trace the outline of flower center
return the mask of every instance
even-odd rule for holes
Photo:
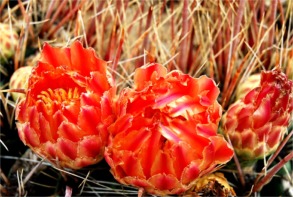
[[[47,91],[41,91],[41,92],[37,97],[37,98],[42,100],[45,104],[49,104],[56,101],[60,103],[68,101],[75,99],[78,99],[80,95],[79,91],[78,93],[78,88],[74,88],[74,89],[71,88],[67,91],[61,88],[56,89],[52,90],[51,88],[48,88]]]

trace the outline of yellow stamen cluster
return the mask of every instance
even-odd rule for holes
[[[47,91],[42,91],[37,97],[37,98],[42,100],[45,104],[49,104],[55,101],[60,103],[65,101],[69,101],[70,100],[79,98],[80,95],[78,91],[78,88],[74,88],[74,89],[71,88],[67,91],[61,88],[56,89],[52,90],[51,88],[48,88]]]

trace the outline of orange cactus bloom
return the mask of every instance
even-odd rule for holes
[[[259,86],[248,92],[244,97],[232,104],[224,115],[222,120],[223,126],[223,130],[229,137],[237,154],[241,159],[246,160],[260,159],[270,154],[277,149],[287,130],[288,125],[293,106],[293,82],[287,79],[286,75],[279,70],[275,70],[271,71],[263,71],[261,74],[261,78]]]
[[[36,67],[34,67],[28,82],[28,90],[26,95],[26,99],[19,103],[17,107],[16,116],[18,132],[21,140],[35,152],[44,158],[61,167],[65,167],[76,169],[96,163],[103,158],[104,148],[108,139],[107,125],[108,117],[108,113],[112,113],[106,108],[102,107],[100,103],[105,92],[111,88],[106,68],[106,62],[97,58],[93,49],[84,49],[80,42],[76,41],[69,48],[56,48],[52,47],[48,44],[44,45],[41,57]]]
[[[135,72],[133,89],[128,88],[123,90],[117,100],[116,111],[117,118],[116,122],[109,127],[110,136],[110,142],[105,151],[105,159],[111,167],[111,172],[118,181],[124,184],[129,184],[143,189],[149,193],[158,195],[175,194],[181,193],[192,187],[197,178],[213,171],[218,164],[223,164],[229,161],[234,154],[231,148],[222,136],[217,135],[217,130],[222,111],[220,106],[216,99],[219,93],[219,90],[212,79],[204,76],[197,79],[177,71],[168,72],[162,65],[156,64],[152,64],[147,67],[139,68]]]

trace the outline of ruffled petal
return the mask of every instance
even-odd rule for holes
[[[71,64],[70,53],[70,49],[68,48],[57,48],[53,47],[46,43],[45,43],[42,50],[41,57],[40,61],[44,62],[55,67],[55,68],[61,65],[68,66],[72,65]]]
[[[145,85],[149,84],[150,81],[159,79],[161,77],[166,77],[164,76],[168,73],[167,72],[166,68],[159,64],[157,64],[153,63],[153,64],[143,67],[136,69],[134,77],[135,89],[138,90],[142,90],[145,86]]]

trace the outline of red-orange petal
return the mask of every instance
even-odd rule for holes
[[[234,153],[232,147],[220,136],[214,136],[210,138],[214,147],[215,153],[215,162],[221,163],[225,163],[226,161],[231,159],[232,158]]]
[[[183,141],[173,146],[171,152],[172,150],[172,154],[171,157],[175,159],[174,160],[173,164],[176,176],[178,179],[179,180],[180,180],[183,173],[183,170],[194,160],[196,153],[189,144]]]
[[[30,123],[26,123],[28,124],[23,125],[22,130],[19,132],[23,132],[23,135],[25,139],[26,144],[32,147],[40,146],[39,145],[40,143],[39,136],[36,132],[30,125]]]
[[[182,184],[185,184],[186,185],[190,183],[195,180],[196,180],[196,179],[199,175],[200,174],[199,163],[196,162],[195,161],[191,162],[188,166],[187,165],[183,172],[182,175],[182,179],[181,177]]]
[[[83,137],[86,135],[85,131],[81,130],[76,124],[69,122],[63,121],[65,122],[62,122],[58,129],[58,132],[57,132],[59,136],[60,137],[68,139],[73,142],[77,142],[78,141]]]
[[[77,156],[77,143],[76,143],[64,138],[58,138],[56,146],[57,146],[56,150],[58,158],[62,159],[60,160],[68,161],[68,159],[75,160]]]
[[[94,49],[90,48],[86,50],[79,41],[75,41],[77,42],[73,42],[70,48],[71,52],[71,57],[70,55],[72,65],[72,69],[79,71],[82,75],[89,76],[91,71],[96,71],[100,73],[105,76],[106,74],[106,62],[100,59],[99,60],[95,54],[95,53]]]
[[[173,167],[174,160],[175,159],[170,157],[171,155],[166,152],[160,151],[158,152],[157,152],[156,156],[153,162],[151,169],[151,175],[160,174],[160,173],[167,174],[167,175],[170,174],[174,175],[175,174],[174,165]]]
[[[143,172],[143,170],[141,166],[140,160],[133,152],[129,151],[121,151],[119,155],[121,164],[119,165],[123,170],[126,176],[133,176],[139,178],[146,178]]]
[[[253,118],[254,128],[258,128],[264,125],[269,121],[271,112],[271,101],[267,98],[268,99],[263,99],[260,105],[257,109],[253,114]]]
[[[70,52],[69,48],[57,48],[53,47],[46,43],[45,43],[43,47],[43,49],[41,57],[41,61],[49,64],[54,66],[55,68],[61,65],[71,65],[70,56]]]
[[[258,141],[257,138],[256,133],[253,131],[249,129],[250,130],[246,130],[241,133],[242,147],[243,148],[248,148],[252,150],[253,150]]]
[[[97,124],[92,124],[96,122],[97,122],[97,118],[100,118],[101,115],[99,111],[93,106],[82,106],[78,117],[78,126],[89,135],[97,135],[98,133],[98,131]]]
[[[146,84],[150,82],[152,78],[153,79],[159,79],[159,77],[164,77],[167,73],[167,72],[166,68],[159,64],[154,63],[145,67],[137,68],[135,72],[134,78],[135,88],[137,90],[142,90]]]
[[[177,178],[170,174],[166,174],[162,173],[160,174],[158,174],[154,175],[147,180],[153,185],[156,190],[162,191],[167,190],[171,190],[179,186],[179,180],[178,182]]]
[[[104,142],[102,142],[100,137],[96,135],[91,135],[93,136],[86,136],[82,138],[78,144],[78,154],[86,157],[95,158],[99,157],[102,158],[101,156],[101,152],[103,152],[104,148],[103,149]]]

